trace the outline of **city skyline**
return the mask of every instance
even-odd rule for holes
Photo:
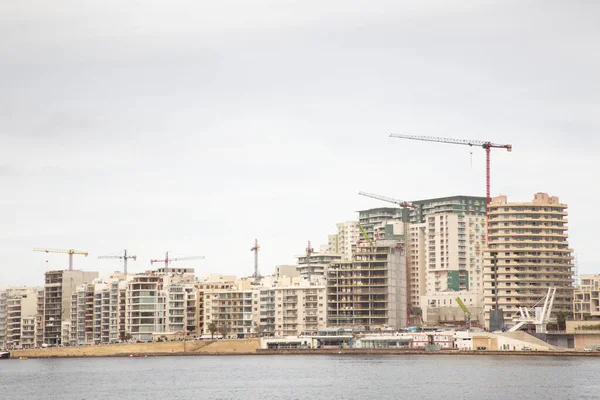
[[[600,56],[593,50],[598,27],[593,17],[600,11],[598,4],[577,5],[470,2],[455,4],[408,2],[345,2],[277,4],[264,0],[250,6],[230,1],[207,7],[152,3],[142,10],[131,1],[69,5],[62,1],[27,9],[7,4],[0,6],[0,27],[12,39],[0,45],[3,95],[0,110],[0,180],[2,187],[0,249],[5,265],[0,271],[0,286],[42,284],[45,270],[67,269],[67,256],[33,253],[32,247],[71,248],[90,252],[90,257],[75,257],[75,268],[106,273],[120,269],[120,263],[95,258],[126,249],[140,258],[128,265],[131,272],[144,272],[150,259],[163,257],[167,250],[180,255],[202,255],[207,258],[188,264],[199,275],[211,273],[250,275],[253,269],[252,241],[259,238],[261,272],[271,271],[279,264],[291,264],[310,239],[315,248],[325,243],[338,222],[357,220],[356,210],[387,206],[379,201],[358,196],[360,190],[408,200],[460,195],[485,196],[484,150],[389,139],[389,132],[473,139],[513,144],[513,153],[498,151],[492,155],[492,197],[503,193],[513,201],[529,201],[532,193],[547,192],[569,205],[569,242],[579,260],[579,274],[598,272],[594,254],[594,236],[600,217],[591,211],[600,189],[583,179],[593,176],[600,123],[597,114]]]

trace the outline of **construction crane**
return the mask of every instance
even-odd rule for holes
[[[254,246],[249,250],[254,252],[254,275],[253,275],[256,280],[259,279],[258,260],[258,252],[260,248],[260,247],[256,238],[255,241]]]
[[[471,313],[469,309],[466,306],[460,297],[457,297],[455,300],[459,306],[467,316],[467,321],[469,328],[470,330],[471,328]]]
[[[88,252],[80,251],[72,249],[58,249],[38,248],[34,248],[33,251],[36,252],[55,253],[59,253],[68,254],[69,256],[69,271],[73,271],[73,255],[83,255],[87,257],[89,253]]]
[[[369,244],[371,246],[373,246],[373,242],[362,225],[359,224],[358,226],[360,231],[364,238]]]
[[[133,259],[135,262],[138,256],[134,255],[128,255],[126,249],[123,250],[123,255],[121,255],[99,256],[98,259],[122,259],[124,264],[124,274],[127,275],[127,263],[128,259]]]
[[[161,260],[157,259],[154,259],[150,260],[151,265],[157,262],[164,262],[165,266],[165,275],[169,276],[168,275],[168,271],[169,265],[171,262],[188,260],[205,259],[205,257],[203,256],[178,257],[174,258],[169,258],[169,253],[167,250],[166,254],[165,259]]]
[[[417,206],[409,202],[388,197],[360,191],[359,194],[360,195],[372,198],[391,203],[396,204],[403,209],[402,216],[404,239],[406,274],[406,281],[407,311],[406,322],[407,326],[410,324],[412,304],[411,303],[410,277],[409,266],[409,236],[408,224],[409,216],[409,209],[417,208]]]
[[[503,148],[510,152],[512,151],[512,145],[508,144],[495,144],[488,141],[469,140],[437,137],[421,136],[394,134],[390,134],[390,137],[404,139],[416,140],[423,141],[443,143],[481,147],[485,149],[486,153],[486,205],[491,202],[490,178],[491,150],[493,148]]]

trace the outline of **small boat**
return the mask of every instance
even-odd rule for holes
[[[130,354],[129,357],[146,357],[146,355],[145,354],[137,353],[132,353],[134,354]]]
[[[0,351],[0,359],[9,359],[10,357],[10,352],[6,351]]]

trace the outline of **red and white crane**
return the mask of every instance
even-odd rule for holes
[[[487,221],[486,244],[488,248],[490,242],[489,237],[489,205],[491,201],[491,148],[503,148],[510,152],[512,151],[512,145],[508,144],[497,144],[487,141],[471,140],[423,136],[419,136],[396,134],[390,134],[390,137],[404,139],[453,144],[481,147],[485,149],[486,153],[486,219]]]
[[[447,138],[424,136],[419,136],[396,134],[390,134],[390,137],[397,138],[433,142],[463,145],[481,147],[485,149],[486,153],[486,204],[489,204],[491,200],[490,182],[491,168],[491,148],[502,148],[512,151],[512,145],[508,144],[496,144],[488,141],[470,140]]]

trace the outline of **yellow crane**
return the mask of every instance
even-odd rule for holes
[[[459,306],[467,316],[467,322],[470,330],[471,326],[471,313],[469,309],[466,306],[460,297],[457,297],[455,300]]]
[[[73,270],[73,255],[83,255],[87,257],[89,253],[87,252],[71,249],[59,249],[39,248],[34,248],[33,251],[36,252],[55,253],[59,253],[68,254],[69,256],[69,271]]]

